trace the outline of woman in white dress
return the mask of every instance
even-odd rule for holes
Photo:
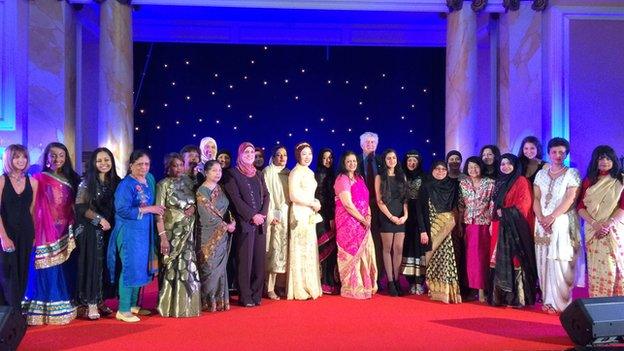
[[[562,138],[552,138],[548,144],[548,152],[551,163],[549,168],[540,170],[536,176],[534,186],[534,202],[533,206],[536,216],[537,222],[535,226],[535,243],[536,257],[540,288],[542,292],[543,310],[553,314],[562,312],[572,302],[572,291],[575,281],[575,266],[580,240],[580,234],[578,216],[574,206],[581,182],[580,174],[576,169],[566,167],[563,163],[569,152],[569,142]]]
[[[313,172],[309,167],[312,161],[312,151],[310,145],[306,143],[299,143],[295,149],[295,156],[298,164],[290,171],[288,186],[290,199],[292,203],[290,221],[289,257],[287,299],[290,300],[295,299],[299,300],[316,299],[322,295],[316,229],[316,224],[322,220],[318,212],[321,207],[320,202],[314,197],[317,184]]]

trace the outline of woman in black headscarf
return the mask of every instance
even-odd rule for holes
[[[419,210],[418,205],[419,192],[425,176],[422,170],[422,160],[421,156],[417,150],[409,150],[403,160],[403,167],[407,182],[408,218],[405,224],[405,236],[402,262],[400,271],[406,278],[410,284],[410,294],[422,295],[424,292],[424,282],[426,265],[425,260],[426,246],[421,245],[418,225],[417,214]]]
[[[532,194],[529,181],[522,174],[522,166],[517,156],[508,153],[501,157],[500,168],[493,195],[494,207],[493,233],[491,247],[495,249],[491,256],[492,278],[492,287],[488,299],[491,305],[507,305],[517,307],[535,304],[537,275],[533,236],[534,215],[532,209]]]
[[[427,264],[426,279],[430,298],[447,303],[462,303],[462,298],[460,292],[459,280],[457,267],[451,234],[456,224],[454,213],[458,203],[458,183],[448,177],[448,169],[444,160],[434,162],[432,169],[432,178],[422,186],[419,196],[419,210],[417,214],[419,225],[420,243],[427,246],[426,260]]]

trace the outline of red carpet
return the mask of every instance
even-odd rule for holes
[[[231,311],[205,314],[198,318],[168,319],[157,316],[142,317],[142,322],[130,324],[117,321],[111,316],[98,321],[76,320],[66,326],[52,326],[30,327],[18,350],[167,350],[244,350],[248,349],[345,350],[359,349],[364,350],[413,350],[417,349],[438,350],[563,350],[573,346],[560,324],[557,316],[547,315],[536,308],[528,310],[517,310],[510,308],[495,308],[474,302],[457,305],[447,305],[416,296],[394,298],[384,295],[377,295],[372,300],[360,301],[326,295],[315,301],[277,301],[263,300],[263,305],[255,308],[232,307]],[[146,307],[154,307],[156,298],[155,283],[146,292]]]

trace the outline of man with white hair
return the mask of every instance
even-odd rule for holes
[[[383,272],[383,265],[382,246],[380,233],[379,216],[380,213],[377,204],[374,184],[375,180],[375,176],[381,172],[383,161],[381,155],[375,155],[378,144],[379,138],[376,133],[366,132],[360,136],[360,145],[362,149],[362,154],[357,156],[358,168],[358,172],[365,180],[369,193],[369,203],[371,210],[371,231],[375,249],[376,257],[376,262],[379,272]],[[378,277],[378,286],[380,290],[383,284],[379,284],[381,273]]]

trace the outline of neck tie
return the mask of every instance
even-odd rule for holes
[[[374,196],[375,193],[374,188],[374,182],[375,176],[373,168],[373,162],[374,156],[372,153],[367,156],[366,161],[367,165],[366,166],[366,182],[368,190],[370,195]]]

